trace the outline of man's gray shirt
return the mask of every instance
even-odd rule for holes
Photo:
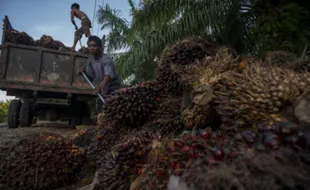
[[[113,59],[109,56],[107,54],[103,54],[98,60],[95,60],[94,56],[90,55],[87,61],[86,70],[87,75],[91,76],[90,80],[94,83],[92,84],[97,85],[101,83],[104,79],[104,75],[109,75],[111,78],[111,80],[104,89],[104,92],[101,94],[105,94],[109,91],[119,88],[120,84],[118,76],[116,72],[116,71]]]

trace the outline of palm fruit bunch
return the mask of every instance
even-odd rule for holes
[[[172,136],[179,133],[183,130],[184,126],[180,121],[179,117],[180,113],[181,102],[181,98],[167,95],[169,96],[164,96],[160,98],[158,98],[158,105],[150,116],[148,121],[147,121],[143,127],[148,128],[161,137],[167,137]]]
[[[210,104],[213,99],[213,87],[224,77],[231,74],[231,70],[238,70],[238,58],[236,58],[235,54],[230,48],[224,47],[219,47],[214,57],[207,57],[203,60],[195,67],[190,68],[190,72],[192,77],[190,81],[191,81],[193,87],[190,98],[192,102],[192,105],[186,107],[182,114],[182,120],[186,126],[191,127],[198,126],[202,126],[211,120],[212,120],[210,110],[212,110]]]
[[[291,146],[295,147],[296,146],[304,148],[310,148],[310,142],[309,144],[310,136],[310,131],[309,129],[293,123],[289,121],[282,121],[275,124],[274,124],[270,130],[266,129],[266,126],[262,125],[258,125],[256,129],[259,129],[258,142],[254,146],[256,150],[264,152],[271,152],[284,146]]]
[[[24,45],[29,45],[33,46],[35,44],[33,38],[28,35],[28,34],[24,32],[20,32],[16,30],[12,29],[11,30],[7,30],[5,34],[5,41],[7,42],[19,44]]]
[[[293,71],[300,72],[310,72],[310,61],[308,60],[303,60],[305,61],[300,61],[295,64],[297,65],[291,66],[294,68],[291,68],[295,70]]]
[[[285,51],[279,50],[281,51],[271,51],[267,53],[263,62],[263,65],[271,66],[270,65],[283,67],[284,68],[293,68],[295,64],[298,59],[296,55],[295,54],[291,52]]]
[[[186,184],[188,189],[221,189],[225,190],[236,189],[251,189],[255,190],[272,189],[307,189],[310,184],[310,164],[303,158],[303,154],[307,154],[308,161],[310,158],[309,150],[299,151],[301,150],[284,147],[269,154],[264,154],[251,151],[245,151],[236,159],[231,163],[222,162],[218,166],[211,168],[209,166],[209,161],[206,157],[198,160],[192,164],[191,169],[187,170],[182,176],[180,182],[182,184]]]
[[[79,147],[85,147],[89,146],[93,139],[97,137],[97,134],[99,129],[96,127],[88,127],[88,128],[80,130],[79,132],[74,135],[71,139],[73,144]]]
[[[163,189],[167,189],[167,185],[169,177],[169,172],[170,166],[169,162],[168,157],[165,150],[166,143],[165,139],[164,141],[159,139],[154,139],[152,142],[152,149],[146,158],[147,160],[147,164],[145,164],[140,174],[133,183],[133,184],[137,184],[132,188],[135,190],[150,190]]]
[[[202,126],[207,123],[207,121],[210,109],[208,105],[202,105],[204,106],[199,105],[195,105],[195,106],[188,108],[185,109],[182,113],[181,118],[182,116],[182,121],[187,127],[191,128],[195,126]]]
[[[188,65],[193,64],[196,60],[200,60],[204,58],[206,56],[214,56],[215,54],[216,47],[214,43],[198,37],[190,37],[190,38],[182,40],[171,47],[165,54],[163,58],[164,62],[166,63],[170,63],[180,65]]]
[[[96,189],[129,189],[131,183],[137,175],[142,164],[144,164],[144,158],[151,149],[150,145],[152,141],[152,137],[147,131],[143,130],[139,130],[130,134],[125,136],[123,140],[112,148],[111,152],[109,153],[100,160],[100,165],[98,169],[99,184],[97,185]]]
[[[156,80],[161,89],[168,92],[168,93],[177,96],[181,96],[185,90],[186,91],[191,90],[191,86],[187,81],[182,75],[185,71],[179,71],[183,69],[178,66],[174,66],[169,64],[165,64],[161,63],[157,70],[156,76]]]
[[[223,118],[223,122],[228,126],[239,126],[250,125],[254,123],[261,123],[269,121],[274,119],[269,115],[276,114],[280,114],[281,110],[292,103],[303,91],[306,87],[310,85],[310,78],[309,74],[299,74],[289,70],[276,67],[264,67],[254,64],[253,64],[246,67],[241,73],[233,72],[229,75],[224,77],[214,88],[215,98],[214,103],[218,104],[217,107],[218,112]]]
[[[130,130],[126,128],[115,125],[115,123],[110,123],[112,124],[107,124],[106,126],[98,128],[96,133],[89,144],[89,145],[85,147],[85,153],[87,160],[88,161],[90,165],[95,165],[93,166],[99,167],[101,163],[100,160],[102,156],[111,151],[111,148],[115,145],[120,142],[121,138],[129,132]]]
[[[213,87],[222,79],[227,76],[231,75],[231,72],[234,71],[239,72],[243,70],[245,65],[255,62],[255,60],[250,60],[244,57],[243,58],[237,57],[234,51],[228,47],[219,47],[216,52],[216,53],[213,57],[207,56],[194,66],[187,68],[187,78],[193,89],[200,88],[206,85]]]
[[[1,164],[0,173],[0,183],[6,184],[9,186],[21,189],[52,189],[73,183],[76,179],[76,174],[81,169],[84,160],[83,155],[77,146],[74,146],[71,141],[67,141],[59,136],[53,135],[43,135],[38,138],[26,139],[21,140],[9,153],[5,161]]]
[[[187,66],[194,65],[208,55],[212,57],[215,53],[215,47],[214,43],[196,37],[192,37],[184,40],[169,48],[162,58],[159,65],[156,76],[156,81],[166,90],[171,94],[180,96],[185,91],[189,91],[191,88],[191,84],[187,81],[191,78],[186,77]]]
[[[157,153],[153,151],[148,155],[155,158],[147,163],[151,163],[151,167],[146,167],[143,177],[141,180],[141,189],[162,189],[166,188],[169,176],[172,175],[181,176],[185,171],[189,169],[192,163],[196,160],[202,158],[207,158],[209,161],[209,167],[212,167],[223,161],[230,161],[234,159],[238,156],[239,148],[233,139],[227,138],[220,132],[215,132],[209,128],[205,129],[201,129],[195,134],[184,133],[177,138],[166,140],[161,147],[157,149]]]
[[[39,42],[39,46],[44,47],[42,48],[46,48],[58,50],[61,48],[66,48],[65,45],[61,42],[57,40],[55,40],[50,36],[46,35],[42,35]]]
[[[156,106],[158,93],[156,89],[149,86],[139,86],[135,87],[129,88],[123,91],[119,91],[110,96],[106,98],[106,101],[103,108],[104,116],[108,121],[115,121],[121,125],[126,125],[131,127],[135,127],[143,124],[148,118],[152,111]]]

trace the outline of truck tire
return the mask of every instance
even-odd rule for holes
[[[20,114],[20,126],[23,127],[30,127],[32,125],[33,115],[33,110],[32,106],[33,104],[31,100],[29,99],[25,99],[21,107]]]
[[[22,104],[20,100],[12,100],[9,106],[8,113],[8,127],[11,128],[17,128],[19,125],[20,115],[20,111]]]

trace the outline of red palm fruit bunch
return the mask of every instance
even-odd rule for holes
[[[257,124],[255,129],[242,130],[242,131],[234,134],[234,140],[239,147],[241,145],[252,149],[258,152],[268,153],[273,152],[283,147],[297,147],[301,148],[306,149],[310,147],[310,134],[308,129],[286,120],[284,120],[277,123],[273,124],[272,128],[268,127],[268,125],[261,124]]]
[[[303,150],[283,147],[269,154],[256,152],[252,152],[252,155],[245,152],[232,162],[228,164],[224,162],[221,163],[216,167],[211,170],[207,158],[202,158],[194,162],[189,170],[185,171],[181,178],[181,183],[187,184],[188,187],[192,189],[221,189],[225,190],[238,189],[264,190],[265,189],[307,189],[310,184],[310,168],[309,161],[310,157],[309,150]]]
[[[273,125],[271,129],[269,129],[265,126],[263,125],[259,125],[257,126],[259,134],[259,141],[255,145],[256,150],[266,152],[270,152],[280,148],[284,146],[287,146],[296,147],[296,146],[304,148],[310,148],[310,143],[308,142],[310,139],[310,134],[308,129],[295,124],[289,121],[282,121],[278,123]]]
[[[177,139],[175,139],[167,143],[166,151],[168,155],[171,168],[171,173],[175,175],[181,175],[184,171],[188,169],[192,162],[192,161],[202,157],[208,157],[210,163],[210,167],[221,161],[234,159],[238,154],[238,147],[232,139],[228,138],[218,131],[212,133],[211,129],[200,129],[198,135],[194,135],[186,134]]]
[[[100,162],[101,163],[98,169],[99,184],[97,186],[98,189],[107,189],[105,188],[114,189],[128,189],[131,183],[138,174],[139,168],[145,163],[144,159],[148,153],[151,149],[150,144],[151,146],[152,139],[151,135],[146,131],[140,130],[125,136],[123,140],[112,148],[111,153],[101,159]]]
[[[0,182],[19,189],[52,189],[73,183],[76,179],[76,173],[78,173],[82,166],[84,161],[84,158],[82,153],[77,146],[74,146],[71,141],[67,141],[59,136],[49,135],[44,135],[40,137],[32,139],[25,139],[21,141],[14,147],[12,149],[7,156],[6,160],[1,164],[0,175]]]
[[[103,108],[104,116],[109,122],[114,121],[121,125],[126,125],[132,127],[136,127],[144,124],[155,107],[156,107],[157,103],[156,99],[158,94],[157,90],[151,87],[147,86],[139,86],[135,87],[129,88],[125,90],[117,92],[110,96],[106,98],[106,101]]]
[[[167,189],[167,185],[170,173],[169,172],[170,167],[168,155],[166,153],[165,148],[166,144],[165,141],[158,139],[154,139],[152,143],[152,149],[150,152],[147,157],[147,164],[144,165],[140,175],[133,183],[139,184],[134,187],[134,190],[152,190],[163,189],[161,190]]]
[[[183,130],[184,126],[180,121],[179,117],[180,113],[181,102],[181,98],[176,97],[167,95],[169,96],[163,96],[162,98],[158,99],[158,105],[156,108],[150,116],[148,122],[143,126],[152,130],[157,134],[162,137],[167,137],[172,136],[179,133]]]
[[[211,129],[200,129],[197,135],[188,134],[184,134],[177,138],[169,140],[162,145],[161,149],[157,150],[157,152],[152,151],[151,153],[152,157],[156,157],[157,154],[157,160],[153,161],[151,165],[145,169],[143,180],[141,180],[142,186],[140,189],[165,189],[170,175],[174,175],[181,176],[185,171],[189,169],[193,161],[202,158],[208,158],[209,167],[212,168],[224,161],[227,162],[234,160],[238,155],[239,149],[236,143],[231,139],[225,137],[219,132],[212,132]]]

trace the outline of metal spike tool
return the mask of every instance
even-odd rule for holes
[[[86,72],[82,72],[82,74],[93,90],[95,89],[95,87],[92,83],[88,78],[85,73]],[[96,93],[98,97],[102,100],[103,103],[105,103],[103,96],[98,92]]]

